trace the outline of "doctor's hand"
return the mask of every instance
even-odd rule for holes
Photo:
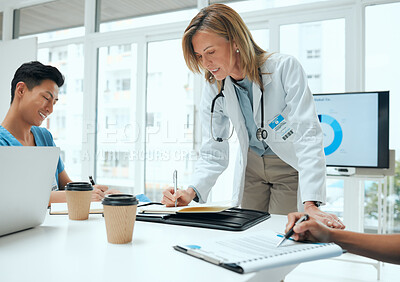
[[[332,242],[332,233],[335,231],[331,228],[329,228],[325,225],[311,217],[310,216],[309,220],[301,222],[294,227],[293,230],[295,232],[292,238],[297,241],[303,241],[307,240],[315,242]],[[286,226],[285,233],[289,231],[293,226],[297,220],[301,218],[305,213],[295,212],[297,213],[292,213],[288,214],[288,222]]]
[[[167,207],[171,207],[175,206],[175,202],[177,199],[177,206],[185,206],[187,205],[195,198],[196,194],[192,188],[188,188],[187,190],[182,189],[178,189],[174,195],[174,189],[173,187],[169,187],[163,191],[163,197],[161,201],[161,203],[166,205]]]
[[[345,228],[345,226],[336,215],[327,213],[322,211],[316,206],[315,206],[314,202],[305,202],[304,204],[304,208],[305,212],[315,219],[319,221],[327,226],[332,228],[343,229]]]

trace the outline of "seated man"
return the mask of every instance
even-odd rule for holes
[[[332,242],[337,244],[349,252],[381,261],[397,264],[400,264],[400,234],[385,234],[381,235],[373,234],[366,234],[353,232],[330,228],[321,223],[313,218],[298,224],[293,228],[294,234],[292,237],[297,241],[309,240],[315,242]],[[288,222],[286,226],[286,233],[304,213],[288,213]]]
[[[64,78],[57,68],[50,66],[41,64],[40,62],[35,61],[21,65],[17,70],[11,84],[11,104],[6,116],[0,127],[0,146],[55,146],[51,133],[43,127],[39,127],[42,123],[53,111],[53,106],[57,103],[59,89],[64,83]],[[58,187],[63,188],[67,183],[72,181],[65,170],[61,157],[58,162],[55,178]],[[119,192],[114,190],[110,191],[107,186],[101,185],[95,185],[92,197],[92,201],[100,201],[106,194]],[[51,191],[50,203],[59,202],[66,202],[66,196],[64,191]]]

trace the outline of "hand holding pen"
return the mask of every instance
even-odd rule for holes
[[[288,214],[288,222],[286,226],[286,231],[293,230],[292,238],[296,241],[326,242],[332,242],[332,234],[339,230],[338,229],[330,228],[325,225],[321,222],[312,217],[307,220],[302,221],[301,223],[296,223],[306,214],[298,212]]]
[[[189,204],[193,199],[196,195],[193,189],[192,188],[184,189],[178,189],[177,178],[177,173],[176,169],[173,173],[173,186],[175,187],[169,187],[162,192],[163,196],[161,203],[167,206],[168,207],[185,206]]]
[[[294,233],[294,227],[299,224],[309,219],[309,216],[306,214],[305,214],[299,218],[295,223],[286,233],[283,237],[281,241],[278,243],[276,247],[278,247],[285,241],[291,237]]]
[[[113,189],[109,190],[108,187],[108,186],[96,184],[92,176],[89,176],[89,180],[94,189],[92,195],[92,201],[101,201],[104,197],[105,195],[110,194],[117,194],[121,193],[120,191]]]

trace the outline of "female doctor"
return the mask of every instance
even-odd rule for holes
[[[331,227],[345,228],[335,215],[324,213],[317,207],[325,202],[325,160],[322,142],[322,131],[316,114],[312,95],[307,84],[307,77],[298,61],[292,57],[285,55],[268,53],[260,48],[254,41],[250,32],[239,15],[231,8],[222,4],[214,4],[202,9],[192,20],[184,32],[182,44],[185,61],[190,70],[199,73],[204,70],[206,82],[202,97],[200,108],[203,142],[191,185],[185,190],[178,190],[175,194],[173,188],[164,189],[162,202],[168,206],[173,206],[177,200],[178,205],[187,205],[193,200],[204,203],[217,179],[229,164],[229,153],[230,121],[236,131],[240,146],[235,169],[234,192],[233,198],[244,208],[265,211],[275,214],[286,214],[296,211],[304,211]]]

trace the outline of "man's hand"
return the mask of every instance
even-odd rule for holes
[[[310,216],[319,221],[327,226],[332,228],[343,229],[345,228],[345,226],[339,219],[336,215],[327,213],[320,210],[314,203],[315,202],[305,202],[304,205],[305,213],[309,214]]]
[[[97,184],[93,186],[95,190],[96,189],[103,191],[101,192],[106,192],[108,190],[108,186],[104,185],[101,185]]]
[[[93,188],[91,201],[95,202],[96,201],[100,201],[104,198],[105,194],[102,190],[96,187],[97,186],[96,184]]]
[[[118,190],[114,189],[110,189],[104,192],[105,195],[116,194],[120,194],[122,193]]]

